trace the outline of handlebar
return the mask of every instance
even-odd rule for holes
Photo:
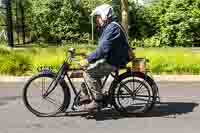
[[[80,64],[79,60],[74,57],[79,56],[83,56],[85,58],[87,55],[86,54],[82,52],[83,53],[79,52],[81,53],[76,53],[76,49],[75,48],[71,48],[67,50],[66,53],[70,53],[69,54],[65,61],[69,63],[70,65],[72,61],[78,64],[79,64],[80,67],[79,70],[85,70],[86,68],[86,66],[82,66],[82,64]]]
[[[69,56],[73,58],[73,57],[78,56],[82,56],[86,57],[87,55],[84,53],[76,53],[76,49],[74,48],[70,48],[70,50],[69,48],[67,52],[69,53]]]
[[[84,53],[76,53],[75,56],[81,56],[85,57],[88,56]]]

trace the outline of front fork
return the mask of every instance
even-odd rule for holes
[[[59,82],[59,81],[63,80],[67,69],[67,64],[64,63],[59,70],[56,75],[56,77],[50,84],[47,89],[44,93],[43,95],[42,93],[42,97],[45,98],[55,89]],[[51,72],[53,71],[51,69],[47,70],[48,69],[44,69],[41,71],[46,73],[46,71]]]

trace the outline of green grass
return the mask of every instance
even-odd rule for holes
[[[150,48],[144,49],[138,48],[136,51],[136,55],[140,57],[145,57],[150,59],[150,67],[153,73],[157,73],[178,74],[200,74],[200,50],[199,52],[195,52],[193,51],[189,48]]]
[[[32,73],[32,66],[31,61],[29,55],[24,53],[25,52],[19,52],[16,50],[8,49],[10,48],[1,47],[0,50],[0,74],[18,75],[27,75]]]
[[[4,47],[5,46],[0,47],[0,74],[15,75],[31,75],[37,72],[37,68],[41,66],[52,66],[53,70],[57,70],[63,61],[66,56],[66,50],[71,47],[75,47],[78,52],[82,52],[89,53],[96,48],[90,44],[90,46],[86,45],[68,45],[70,46],[59,47],[59,48],[55,47],[43,48],[39,47],[23,48],[17,48],[11,49]],[[192,52],[190,48],[144,48],[146,49],[140,48],[136,48],[136,57],[147,57],[150,61],[149,65],[151,70],[154,74],[200,74],[200,52]],[[77,67],[77,64],[73,64],[74,67]],[[79,56],[78,59],[82,59]]]

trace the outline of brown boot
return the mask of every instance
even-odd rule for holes
[[[87,104],[91,102],[90,98],[88,97],[90,96],[80,96],[80,104]]]

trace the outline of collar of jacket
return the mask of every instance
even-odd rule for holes
[[[103,26],[98,28],[98,35],[100,38],[104,30],[110,23],[114,21],[118,22],[119,21],[117,16],[113,16],[113,17],[109,19],[105,22]]]

